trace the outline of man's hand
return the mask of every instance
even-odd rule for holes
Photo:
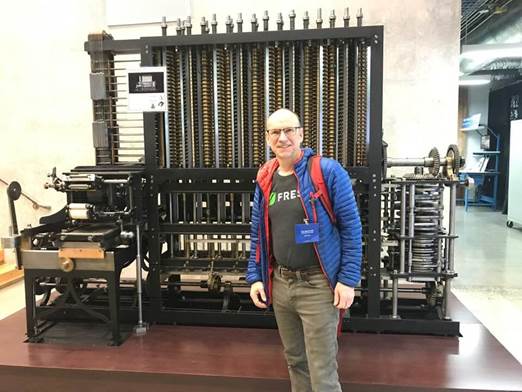
[[[334,292],[334,301],[333,305],[339,309],[348,309],[352,305],[355,295],[354,288],[343,284],[339,282],[337,282]]]
[[[250,296],[256,307],[261,308],[267,308],[266,299],[267,301],[263,282],[259,281],[252,284],[250,290]]]

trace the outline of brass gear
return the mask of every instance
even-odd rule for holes
[[[438,175],[440,168],[440,155],[438,149],[435,147],[430,150],[429,155],[430,158],[433,158],[433,166],[429,168],[429,173],[435,177]]]
[[[459,150],[457,145],[451,144],[448,148],[446,155],[446,164],[444,168],[444,175],[448,178],[452,179],[458,176],[461,165],[461,158]]]

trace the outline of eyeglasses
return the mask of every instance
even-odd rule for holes
[[[286,127],[288,128],[272,129],[267,130],[267,132],[270,138],[277,139],[281,136],[281,133],[284,133],[286,137],[292,137],[296,135],[298,129],[302,128],[300,127]]]

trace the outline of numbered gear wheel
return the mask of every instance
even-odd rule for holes
[[[438,149],[435,147],[430,150],[429,155],[430,158],[433,158],[433,166],[429,168],[429,172],[432,176],[436,177],[438,175],[440,168],[440,155]]]
[[[448,148],[446,156],[447,161],[444,170],[444,175],[449,178],[453,177],[458,175],[461,165],[461,158],[458,147],[457,145],[451,144]]]

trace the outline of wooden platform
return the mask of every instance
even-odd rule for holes
[[[121,347],[98,346],[86,344],[24,344],[25,322],[24,310],[0,321],[0,391],[88,390],[105,391],[214,391],[290,391],[288,377],[277,330],[154,325],[144,337],[131,336]],[[522,367],[499,343],[457,300],[452,298],[452,316],[462,321],[462,338],[403,335],[343,334],[340,339],[339,363],[341,380],[345,391],[481,391],[485,390],[506,391],[522,391]]]
[[[0,257],[0,289],[4,287],[17,282],[23,279],[24,274],[23,270],[18,270],[15,265],[4,263],[3,260],[3,256]],[[1,255],[3,250],[0,249],[0,255]]]

